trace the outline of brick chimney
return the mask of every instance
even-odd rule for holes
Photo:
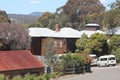
[[[55,31],[58,32],[60,31],[60,26],[57,22],[55,25]]]

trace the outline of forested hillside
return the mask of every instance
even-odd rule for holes
[[[8,14],[9,18],[15,20],[17,20],[17,22],[28,24],[34,24],[37,19],[44,13],[42,12],[33,12],[29,14]]]

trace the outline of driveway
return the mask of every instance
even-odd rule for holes
[[[92,67],[92,73],[78,74],[69,75],[62,77],[61,77],[57,80],[120,80],[120,65],[118,65],[114,67],[110,66],[112,67]]]

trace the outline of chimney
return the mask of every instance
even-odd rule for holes
[[[60,31],[60,27],[59,23],[56,23],[55,26],[55,31],[58,32]]]

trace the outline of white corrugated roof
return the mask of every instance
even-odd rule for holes
[[[30,30],[29,34],[30,36],[35,37],[56,37],[61,38],[65,37],[66,38],[80,38],[81,35],[80,32],[71,28],[61,28],[59,32],[54,31],[47,28],[29,28],[29,32]]]
[[[59,32],[56,32],[55,30],[55,35],[54,33],[53,37],[59,37],[72,38],[80,38],[81,35],[80,32],[74,29],[65,27],[66,28],[61,28]]]
[[[84,30],[79,32],[82,34],[85,33],[89,38],[92,34],[97,33],[105,34],[106,33],[100,30],[94,31]]]
[[[105,34],[104,32],[99,30],[95,31],[87,31],[89,30],[78,31],[72,28],[64,27],[65,28],[61,28],[59,32],[57,32],[47,28],[29,28],[29,32],[30,30],[29,34],[30,36],[35,37],[50,37],[63,38],[80,38],[83,33],[85,33],[89,38],[92,34],[96,33],[100,33]]]
[[[52,35],[54,31],[51,30],[47,28],[29,28],[29,35],[33,37],[48,37]]]
[[[116,35],[120,35],[120,27],[117,27],[115,31],[115,33]]]
[[[120,27],[115,27],[117,28],[113,28],[115,29],[113,30],[115,35],[120,35]],[[104,32],[107,34],[112,34],[112,30],[108,30]]]
[[[87,24],[85,25],[87,26],[101,26],[99,24],[91,23]]]

